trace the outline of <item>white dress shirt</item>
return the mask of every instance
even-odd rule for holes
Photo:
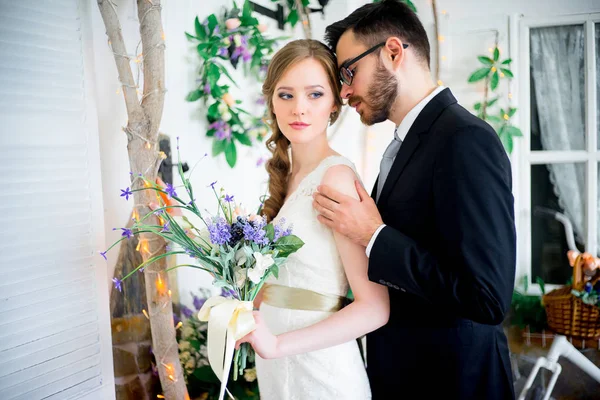
[[[396,128],[396,132],[400,140],[404,141],[408,133],[418,116],[429,102],[438,94],[446,88],[443,86],[439,86],[433,91],[413,108],[407,114],[401,122]],[[373,245],[379,233],[386,225],[382,223],[374,233],[366,249],[366,253],[367,257],[370,257],[370,253]]]

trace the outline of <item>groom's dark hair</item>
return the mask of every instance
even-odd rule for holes
[[[356,37],[369,48],[387,40],[391,36],[395,36],[401,39],[404,43],[408,43],[418,57],[430,68],[430,46],[425,29],[415,13],[410,9],[408,5],[398,0],[384,0],[380,2],[365,5],[357,9],[344,19],[330,25],[326,28],[325,37],[326,42],[334,52],[341,36],[348,30],[352,30]]]

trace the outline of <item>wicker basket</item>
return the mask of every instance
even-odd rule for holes
[[[581,292],[585,284],[583,277],[583,258],[580,254],[575,261],[573,267],[573,281],[571,285],[551,291],[541,298],[546,310],[548,326],[555,332],[563,335],[586,339],[595,339],[600,337],[600,308],[596,305],[591,305],[585,304],[582,300],[571,293],[572,288]],[[598,272],[590,283],[595,284],[600,278]]]

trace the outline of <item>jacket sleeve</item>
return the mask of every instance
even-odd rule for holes
[[[469,127],[450,136],[435,164],[433,183],[435,223],[437,231],[433,236],[439,238],[443,243],[436,243],[436,254],[395,228],[387,226],[380,232],[372,248],[369,261],[369,279],[419,297],[426,301],[450,310],[460,316],[480,323],[496,325],[502,322],[509,307],[514,285],[516,246],[516,236],[514,222],[514,202],[511,190],[511,172],[508,157],[495,134],[480,127]]]

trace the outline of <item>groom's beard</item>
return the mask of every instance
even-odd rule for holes
[[[367,102],[364,102],[362,98],[358,97],[351,97],[348,102],[353,103],[357,100],[362,102],[367,106],[360,116],[362,123],[369,126],[387,120],[389,117],[392,106],[398,94],[398,86],[396,77],[385,68],[382,63],[378,59],[376,69],[373,75],[373,81],[370,88],[367,93]]]

